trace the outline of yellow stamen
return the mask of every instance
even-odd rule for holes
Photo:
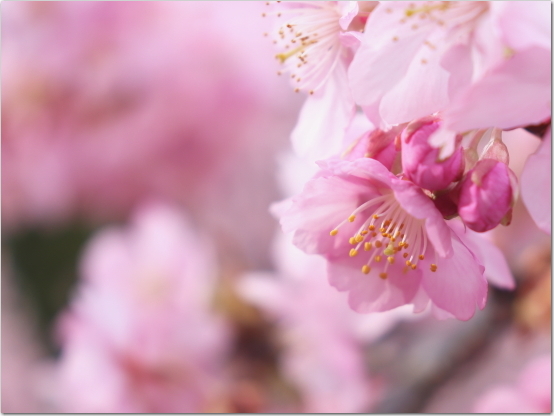
[[[375,260],[376,262],[380,262],[381,261],[381,257],[382,256],[379,255],[375,256]]]
[[[359,235],[355,236],[355,241],[358,243],[362,241],[363,241],[364,237],[362,235]]]
[[[387,260],[389,263],[390,264],[394,264],[395,258],[391,256],[390,255],[387,259]]]
[[[330,233],[331,236],[336,236],[338,234],[338,230],[337,229],[333,229]]]
[[[382,246],[382,242],[380,240],[376,240],[374,244],[375,244],[375,247],[380,248]]]
[[[437,270],[437,266],[436,264],[432,264],[430,265],[430,269],[432,272],[436,272]]]
[[[354,222],[356,218],[356,216],[354,215],[352,215],[348,217],[348,221],[350,222]]]
[[[354,237],[350,237],[349,242],[351,245],[357,244],[356,243],[355,239]]]
[[[390,256],[394,254],[395,253],[394,246],[391,244],[389,244],[385,249],[384,251],[383,251],[385,255]]]
[[[352,257],[353,257],[357,255],[358,253],[359,252],[355,249],[351,249],[349,254],[351,258]]]
[[[371,269],[368,265],[364,265],[363,267],[362,265],[362,272],[365,274],[369,274],[371,270]]]
[[[364,249],[365,251],[369,251],[372,247],[372,244],[369,242],[365,242],[364,245]]]
[[[304,48],[304,45],[303,45],[298,46],[298,47],[286,52],[277,54],[275,57],[282,63],[284,63],[286,60],[300,51]]]
[[[387,273],[383,273],[385,272],[381,273],[380,272],[379,277],[382,279],[386,279],[387,277]]]
[[[424,255],[422,254],[420,254],[419,257],[420,260],[424,260]]]

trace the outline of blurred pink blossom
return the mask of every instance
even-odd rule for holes
[[[379,314],[365,315],[355,313],[347,305],[343,295],[325,283],[325,259],[307,255],[292,245],[288,237],[281,235],[276,240],[274,255],[278,273],[249,273],[239,283],[239,290],[242,295],[257,306],[277,323],[283,343],[282,364],[285,375],[300,391],[303,404],[302,412],[319,413],[337,413],[368,412],[380,393],[378,383],[373,383],[364,359],[363,346],[387,332],[397,321],[412,317],[411,310],[403,308]]]
[[[551,203],[552,185],[550,172],[552,163],[551,158],[551,130],[549,129],[537,151],[528,158],[521,176],[521,196],[528,210],[538,227],[546,233],[551,234],[551,227],[552,205]]]
[[[534,359],[523,371],[517,381],[514,385],[506,385],[494,387],[482,395],[475,404],[474,409],[474,413],[551,413],[552,399],[551,374],[552,364],[550,355],[546,355]]]
[[[69,412],[137,412],[206,412],[221,395],[223,362],[229,342],[228,328],[212,309],[215,272],[209,244],[195,233],[181,212],[173,208],[156,203],[149,203],[135,213],[130,226],[124,228],[115,226],[100,231],[90,242],[85,251],[81,266],[82,281],[71,305],[61,318],[59,328],[63,353],[59,363],[62,409]]]
[[[160,196],[193,206],[214,191],[214,183],[223,181],[244,157],[243,147],[253,147],[252,151],[272,148],[290,125],[297,105],[284,80],[275,75],[278,66],[272,59],[272,46],[263,38],[264,22],[259,16],[264,4],[191,2],[181,3],[32,3],[8,3],[2,13],[3,80],[2,103],[3,221],[9,228],[21,223],[63,221],[74,215],[103,220],[124,217],[143,197]]]

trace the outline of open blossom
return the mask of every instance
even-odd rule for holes
[[[446,222],[429,197],[413,183],[396,177],[377,161],[368,158],[351,161],[331,160],[320,164],[322,170],[307,183],[302,193],[293,199],[291,204],[282,214],[281,223],[285,232],[294,232],[293,243],[307,253],[324,255],[327,259],[330,283],[341,291],[349,291],[349,305],[358,312],[384,311],[406,304],[414,304],[416,311],[423,310],[430,302],[437,316],[453,316],[462,320],[471,319],[477,307],[483,308],[486,302],[487,286],[483,266],[486,253],[478,249],[474,252],[463,242],[467,237]],[[502,276],[502,280],[511,281],[511,276]]]
[[[551,369],[552,367],[551,358],[548,354],[534,359],[524,370],[517,381],[514,385],[497,386],[486,392],[475,404],[474,409],[474,413],[550,413],[552,410],[552,402]]]
[[[405,122],[439,111],[444,111],[445,129],[461,132],[478,128],[497,127],[505,129],[544,121],[550,114],[550,7],[544,2],[432,2],[387,2],[383,3],[369,16],[359,49],[349,69],[353,98],[373,117],[371,122],[394,124]]]
[[[221,394],[218,390],[222,381],[221,366],[228,343],[228,330],[224,323],[211,309],[214,277],[207,245],[190,228],[189,224],[179,211],[164,205],[152,204],[143,207],[136,214],[130,227],[107,228],[94,237],[86,249],[81,265],[82,283],[71,305],[61,318],[59,329],[62,351],[59,367],[59,382],[62,389],[62,409],[69,412],[129,412],[133,413],[154,412],[206,412],[214,398]]]
[[[283,71],[289,73],[295,90],[309,93],[291,138],[295,149],[300,155],[314,157],[328,157],[339,150],[342,144],[340,140],[355,114],[355,104],[350,93],[347,76],[347,68],[359,43],[359,32],[363,27],[368,15],[376,6],[378,2],[356,2],[318,1],[316,2],[280,2],[269,4],[271,12],[277,16],[279,26],[276,32],[275,42],[281,51],[275,56],[284,64]]]

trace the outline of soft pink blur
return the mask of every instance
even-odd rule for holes
[[[181,211],[155,203],[143,206],[134,216],[129,227],[113,227],[102,230],[88,244],[81,265],[82,282],[69,309],[60,320],[62,355],[60,362],[60,408],[66,412],[201,412],[215,406],[221,395],[222,365],[231,340],[225,322],[211,310],[216,281],[214,263],[209,244],[193,230]]]
[[[285,80],[277,76],[272,44],[261,35],[266,28],[260,14],[264,4],[256,3],[189,2],[97,3],[50,3],[30,2],[5,4],[2,15],[3,81],[2,102],[2,151],[3,225],[9,230],[22,223],[43,223],[62,222],[77,215],[95,219],[121,218],[144,196],[162,196],[193,206],[225,190],[223,184],[243,164],[266,158],[286,140],[297,106]]]

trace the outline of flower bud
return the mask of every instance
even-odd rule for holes
[[[505,225],[510,221],[512,208],[516,192],[517,182],[515,175],[504,163],[491,159],[483,159],[477,163],[474,169],[470,170],[461,181],[458,206],[458,213],[468,227],[476,232],[484,232],[492,229],[501,223]]]
[[[460,146],[451,156],[444,160],[439,160],[439,155],[440,149],[432,147],[429,143],[429,138],[440,126],[440,120],[434,117],[427,117],[413,122],[408,125],[402,134],[401,140],[402,144],[402,163],[403,171],[407,178],[419,186],[432,191],[436,191],[445,189],[453,182],[457,181],[463,173],[464,165],[464,160],[463,151]]]
[[[347,160],[353,160],[362,157],[368,157],[377,160],[390,170],[392,169],[395,161],[399,152],[398,152],[395,140],[400,134],[403,126],[396,126],[386,131],[376,129],[368,132],[361,136],[345,154],[343,158]]]

